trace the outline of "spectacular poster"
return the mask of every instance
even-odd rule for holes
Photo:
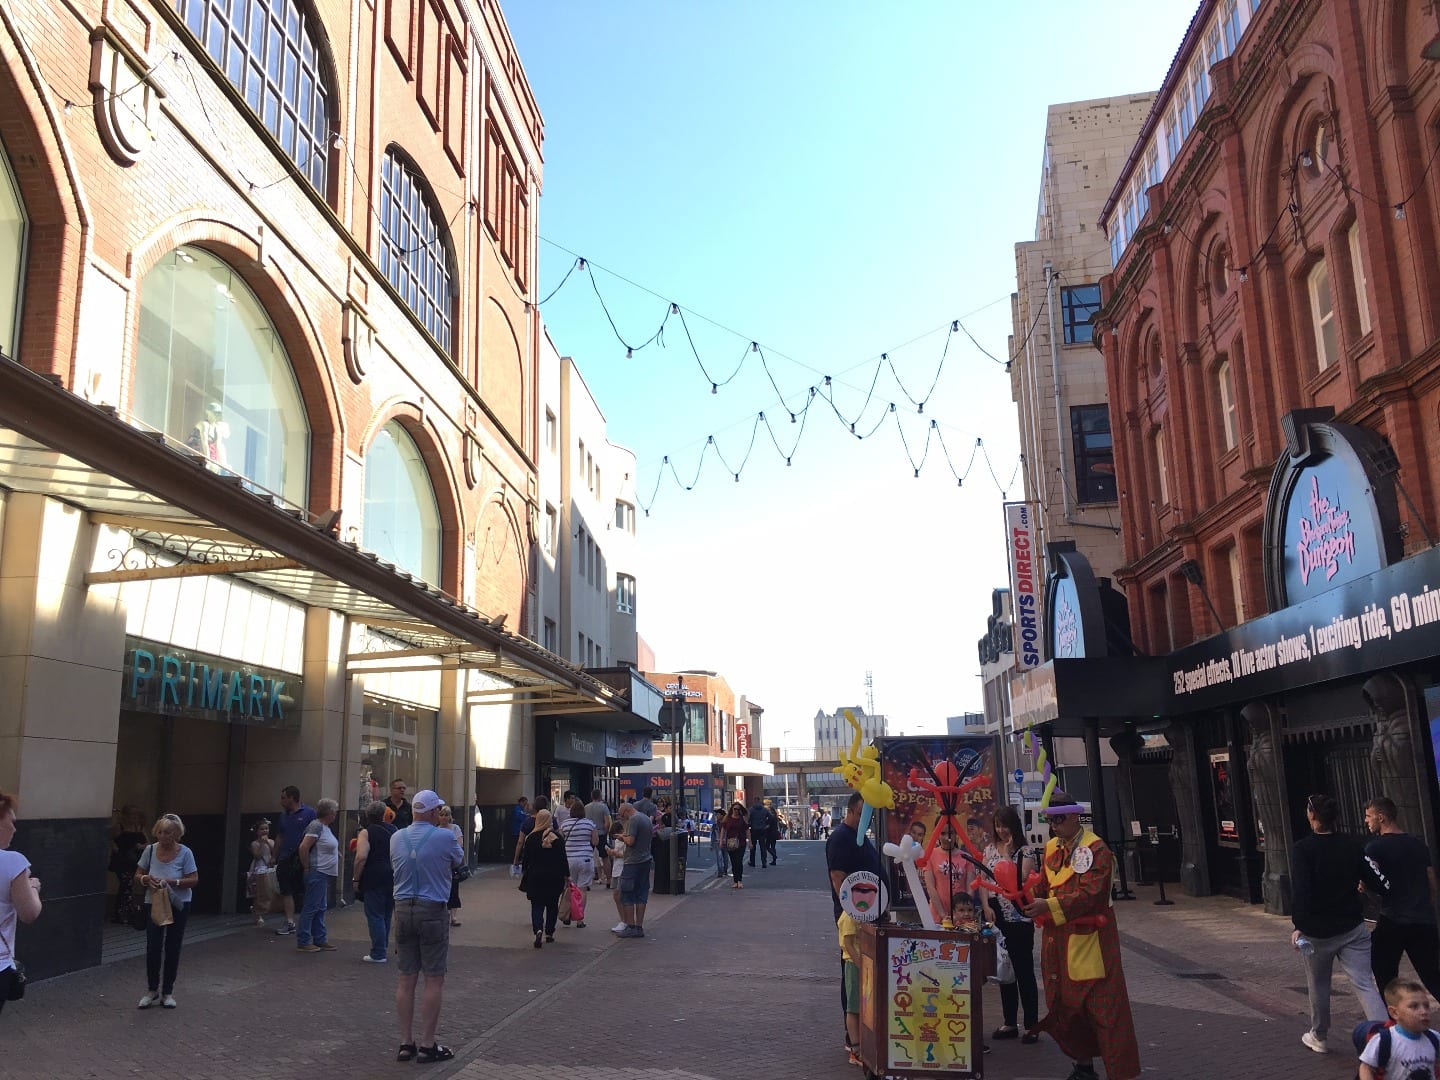
[[[930,852],[923,865],[939,873],[964,873],[964,891],[973,895],[975,870],[957,853],[967,851],[962,836],[980,853],[993,839],[993,816],[1003,797],[1003,788],[997,782],[994,743],[989,737],[905,737],[877,739],[883,780],[895,791],[896,807],[885,814],[883,842],[899,844],[905,834],[914,830],[917,841]],[[893,905],[915,905],[903,874],[891,873]],[[946,856],[940,839],[953,829],[955,856]]]
[[[887,970],[885,983],[888,999],[881,1015],[886,1025],[884,1075],[952,1073],[958,1076],[976,1076],[975,1053],[977,1046],[971,996],[971,943],[947,933],[940,937],[936,932],[917,931],[914,935],[891,936],[886,941]]]

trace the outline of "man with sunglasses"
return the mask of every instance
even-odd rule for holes
[[[1141,1074],[1137,1045],[1111,900],[1113,857],[1104,841],[1080,823],[1081,807],[1057,788],[1045,813],[1051,832],[1042,860],[1041,881],[1035,891],[1037,898],[1021,910],[1044,927],[1041,967],[1048,1011],[1038,1028],[1047,1031],[1075,1065],[1067,1080],[1098,1080],[1093,1058],[1102,1058],[1109,1080],[1132,1080]]]

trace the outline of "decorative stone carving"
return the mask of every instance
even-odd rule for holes
[[[1370,757],[1381,789],[1374,794],[1387,796],[1397,804],[1398,822],[1405,831],[1428,836],[1426,825],[1429,816],[1422,803],[1422,794],[1417,774],[1416,756],[1423,741],[1416,738],[1413,715],[1416,711],[1414,693],[1405,680],[1391,672],[1382,672],[1368,679],[1362,686],[1362,693],[1369,707],[1375,726]]]
[[[1289,854],[1292,840],[1285,806],[1281,757],[1277,744],[1278,722],[1271,705],[1257,701],[1242,707],[1241,714],[1251,732],[1247,761],[1249,784],[1254,797],[1258,832],[1264,835],[1264,867],[1262,877],[1262,891],[1266,911],[1283,915],[1290,910],[1290,879]]]
[[[342,308],[342,341],[347,371],[352,381],[358,385],[363,382],[370,362],[375,340],[375,330],[359,306],[355,302],[347,301]]]
[[[94,120],[103,144],[116,161],[127,166],[135,163],[155,139],[158,101],[165,93],[150,80],[155,68],[137,68],[102,28],[92,34],[91,63],[88,82],[92,95]]]
[[[1206,855],[1205,828],[1202,816],[1192,730],[1184,722],[1175,722],[1164,734],[1173,751],[1169,773],[1176,804],[1181,836],[1181,887],[1191,895],[1207,895],[1211,892]]]

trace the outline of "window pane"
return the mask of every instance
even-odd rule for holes
[[[450,352],[453,301],[447,232],[441,233],[442,222],[423,191],[421,178],[391,152],[387,154],[382,171],[381,210],[382,230],[380,260],[383,272],[443,349]]]
[[[242,475],[261,488],[302,507],[306,500],[310,430],[290,363],[272,322],[254,295],[228,265],[202,249],[185,246],[164,257],[141,282],[140,329],[132,407],[135,419],[186,445],[209,460],[216,469]]]
[[[4,154],[0,152],[0,351],[13,357],[16,351],[19,322],[20,272],[23,264],[28,229],[26,216],[17,185]]]
[[[1066,344],[1086,343],[1092,341],[1093,331],[1090,320],[1100,307],[1100,288],[1097,284],[1068,287],[1062,287],[1061,292],[1064,338]]]
[[[1107,405],[1072,406],[1071,413],[1072,435],[1072,448],[1075,464],[1075,484],[1077,499],[1082,503],[1116,500],[1116,481],[1114,469],[1113,444]]]
[[[364,546],[395,565],[433,584],[440,584],[441,532],[438,508],[428,473],[418,447],[397,421],[392,421],[383,426],[365,457],[365,494],[362,541]]]
[[[306,20],[294,0],[176,0],[176,9],[206,49],[288,155],[323,195],[328,161],[328,105],[325,75],[314,62],[304,66],[309,77],[302,81],[300,58],[319,56]],[[295,118],[316,117],[316,123],[302,122],[297,130]]]

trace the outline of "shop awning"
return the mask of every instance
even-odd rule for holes
[[[627,709],[618,691],[427,583],[334,534],[332,526],[259,490],[239,476],[215,471],[203,457],[157,433],[135,428],[108,408],[95,406],[9,359],[0,356],[0,489],[49,497],[87,511],[95,522],[126,530],[133,538],[132,547],[115,555],[115,564],[87,575],[88,584],[225,573],[304,605],[335,610],[403,642],[406,648],[351,654],[352,672],[378,671],[416,656],[438,658],[437,664],[488,671],[512,686],[487,692],[489,701],[540,704],[605,713]],[[389,670],[416,671],[413,662]]]

